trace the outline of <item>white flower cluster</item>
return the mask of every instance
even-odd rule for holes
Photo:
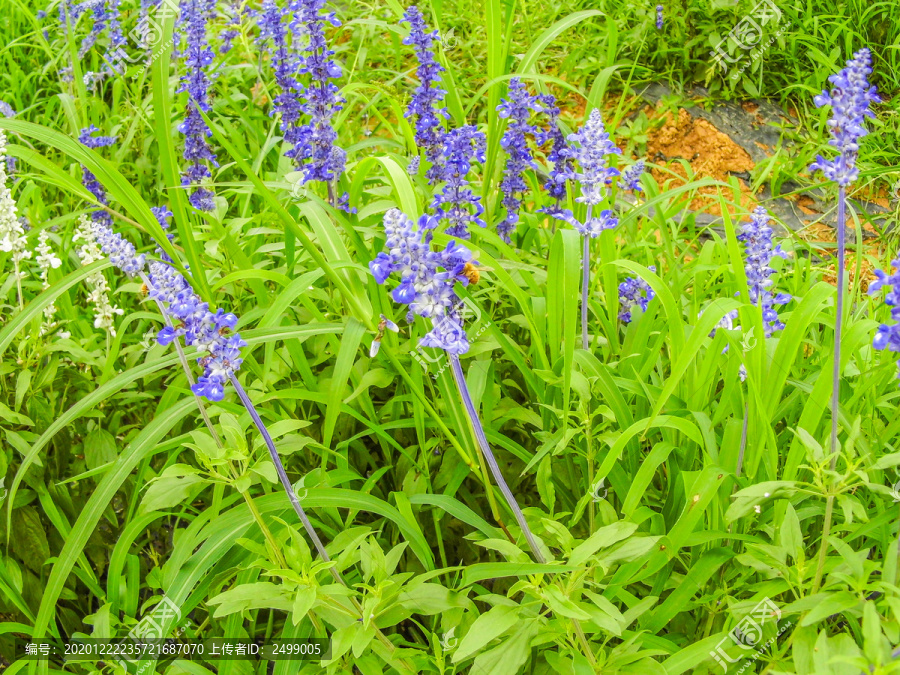
[[[115,338],[114,319],[115,315],[122,315],[124,311],[110,303],[108,292],[109,288],[106,279],[102,273],[98,271],[88,276],[86,280],[89,290],[88,301],[94,304],[94,326],[109,331],[111,336]],[[93,224],[87,216],[81,215],[72,242],[80,240],[84,242],[77,250],[77,255],[84,266],[105,258],[93,235]]]
[[[48,276],[49,270],[59,268],[62,262],[51,247],[49,233],[46,229],[41,231],[38,237],[38,245],[35,250],[36,254],[35,259],[40,269],[40,277],[44,290],[50,286]],[[40,329],[40,335],[51,333],[56,324],[54,318],[57,308],[52,303],[43,310],[44,320]],[[71,334],[62,331],[57,335],[65,340]]]
[[[5,133],[0,129],[0,252],[7,253],[12,253],[15,279],[20,283],[24,276],[20,263],[24,260],[31,257],[32,253],[28,248],[24,229],[17,216],[17,206],[7,185],[8,175],[6,169],[6,151],[7,141]]]

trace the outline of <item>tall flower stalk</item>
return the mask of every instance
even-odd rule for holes
[[[507,485],[485,436],[479,417],[471,398],[458,357],[468,351],[469,343],[463,323],[460,300],[454,289],[457,280],[467,286],[468,279],[464,272],[467,264],[475,264],[468,250],[452,241],[441,251],[431,251],[431,242],[437,222],[432,216],[422,216],[417,225],[398,209],[391,209],[384,217],[388,253],[381,252],[370,264],[370,269],[378,284],[383,284],[393,275],[399,276],[400,283],[390,294],[396,302],[409,306],[408,320],[412,321],[417,315],[430,320],[432,328],[419,342],[419,346],[440,348],[447,352],[453,376],[481,453],[523,533],[534,556],[540,562],[546,561],[527,523],[515,497]]]
[[[770,216],[764,207],[759,206],[753,211],[750,221],[743,225],[741,233],[736,238],[744,244],[745,264],[745,274],[748,284],[749,299],[760,311],[764,329],[764,339],[770,337],[777,331],[784,330],[785,324],[780,321],[776,307],[787,303],[793,298],[787,293],[773,294],[770,289],[773,284],[771,276],[775,272],[770,263],[774,257],[789,258],[788,254],[781,249],[780,245],[775,246],[772,239],[773,231],[769,224]],[[736,469],[737,477],[741,474],[746,444],[749,409],[749,404],[745,402],[740,449]],[[741,381],[746,380],[747,374],[745,366],[741,364],[739,373]]]
[[[543,564],[547,561],[525,518],[521,508],[505,480],[487,439],[476,408],[470,394],[459,357],[470,349],[460,310],[460,301],[455,291],[456,281],[467,286],[466,265],[474,263],[470,251],[452,241],[441,251],[432,251],[430,245],[436,220],[428,215],[422,216],[417,225],[398,209],[391,209],[385,214],[384,222],[389,253],[381,252],[369,265],[377,283],[382,284],[393,275],[400,277],[400,284],[390,293],[396,302],[409,306],[408,321],[412,321],[417,315],[430,320],[433,329],[418,342],[420,346],[437,347],[447,352],[452,374],[481,456],[491,473],[520,528],[535,560]],[[595,657],[578,619],[572,619],[576,634],[591,665],[595,664]]]
[[[35,260],[40,271],[39,275],[42,289],[46,290],[50,286],[49,279],[50,270],[59,268],[62,263],[61,259],[57,256],[50,243],[49,230],[43,229],[38,236],[38,244],[35,250]],[[43,309],[44,320],[40,328],[40,335],[45,335],[50,333],[57,327],[54,319],[57,309],[53,302]],[[58,336],[64,339],[70,337],[68,333],[60,332]]]
[[[576,201],[587,205],[586,217],[583,222],[577,219],[571,211],[563,210],[555,217],[570,223],[583,237],[581,318],[582,326],[582,349],[589,349],[588,321],[588,302],[590,283],[590,242],[605,230],[618,226],[618,219],[611,209],[604,209],[595,215],[595,208],[603,204],[609,196],[609,185],[619,173],[616,169],[608,166],[608,157],[621,152],[610,139],[598,109],[594,109],[580,131],[570,136],[569,141],[576,144],[571,151],[578,164],[576,177],[582,191]]]
[[[821,171],[826,178],[838,184],[837,239],[838,254],[837,261],[837,296],[833,376],[831,446],[831,469],[836,465],[840,371],[840,357],[843,319],[846,224],[846,190],[858,177],[857,159],[860,139],[868,133],[864,125],[866,118],[875,116],[869,105],[880,102],[875,86],[870,85],[868,76],[872,73],[870,51],[864,48],[855,53],[844,69],[828,78],[833,87],[830,92],[824,91],[813,99],[817,107],[831,106],[833,114],[828,123],[832,138],[828,143],[839,151],[837,156],[829,160],[818,154],[815,162],[809,167],[810,171]]]
[[[415,140],[429,165],[426,171],[426,178],[432,185],[442,180],[444,169],[444,120],[449,119],[449,114],[442,102],[446,92],[440,87],[441,74],[445,70],[436,60],[434,54],[434,46],[440,39],[437,29],[430,32],[421,11],[413,4],[405,11],[401,23],[410,23],[410,33],[403,41],[403,45],[413,46],[418,62],[416,72],[419,82],[408,105],[405,117],[415,121]],[[421,157],[417,156],[410,161],[408,168],[410,175],[418,172]]]
[[[290,26],[295,35],[306,35],[307,42],[300,55],[298,72],[309,76],[309,83],[303,90],[302,111],[309,116],[308,122],[297,129],[298,145],[287,154],[304,167],[303,182],[320,181],[327,184],[332,205],[338,205],[333,188],[344,170],[346,159],[346,152],[336,144],[337,134],[333,126],[333,116],[342,109],[344,101],[337,86],[333,81],[341,77],[342,71],[340,65],[333,58],[335,51],[329,48],[325,35],[325,24],[340,27],[340,22],[334,13],[324,13],[325,0],[291,0],[289,6],[293,16]]]
[[[7,184],[8,180],[6,158],[7,138],[4,132],[0,129],[0,252],[11,254],[14,268],[14,276],[17,284],[18,304],[21,309],[24,305],[22,287],[24,272],[21,265],[24,260],[30,258],[32,253],[28,247],[24,229],[18,215],[17,205]]]
[[[444,185],[440,193],[435,194],[432,205],[436,219],[447,221],[446,235],[466,240],[471,236],[469,229],[471,225],[485,227],[485,222],[481,217],[484,211],[480,196],[469,187],[468,175],[474,162],[485,163],[485,136],[474,127],[466,125],[452,130],[444,135],[442,156]]]
[[[240,351],[246,344],[238,334],[230,334],[230,330],[236,325],[238,317],[219,308],[214,314],[194,291],[186,279],[167,262],[151,261],[148,267],[144,254],[137,254],[134,246],[104,223],[84,220],[88,230],[82,235],[92,247],[97,247],[95,257],[99,259],[99,251],[105,253],[113,264],[129,277],[141,276],[148,288],[148,295],[155,300],[161,311],[166,325],[161,329],[157,337],[158,344],[165,345],[175,342],[180,359],[186,359],[177,338],[183,338],[186,345],[195,347],[204,354],[197,361],[204,369],[204,374],[194,383],[190,371],[186,368],[193,395],[215,401],[223,400],[225,382],[231,382],[264,440],[281,481],[298,516],[320,555],[328,563],[330,559],[293,490],[270,435],[251,401],[237,379],[236,374],[242,363]],[[208,426],[212,426],[204,407],[200,401],[200,409]],[[344,583],[339,574],[332,567],[332,573],[337,581]]]
[[[187,92],[188,96],[184,119],[177,129],[185,136],[184,158],[188,165],[181,177],[181,185],[189,189],[189,202],[198,210],[208,212],[215,208],[215,195],[207,185],[212,178],[210,166],[218,167],[216,157],[207,140],[212,134],[200,112],[210,112],[209,93],[211,81],[208,71],[214,57],[207,33],[209,24],[215,15],[215,0],[182,0],[179,21],[184,30],[185,47],[180,53],[185,71],[182,75],[176,93]]]
[[[839,409],[840,367],[844,296],[846,221],[846,190],[858,177],[857,161],[860,139],[867,134],[864,124],[867,117],[875,116],[869,105],[880,101],[875,87],[870,85],[867,77],[872,73],[869,49],[860,49],[842,70],[828,78],[833,87],[831,91],[824,91],[814,99],[817,107],[831,106],[833,115],[829,121],[829,130],[832,136],[829,144],[838,150],[837,156],[830,160],[819,155],[810,167],[810,171],[821,171],[827,179],[838,183],[837,236],[837,295],[832,379],[830,467],[834,471],[837,461],[837,444]],[[813,594],[819,589],[823,577],[827,545],[834,504],[834,494],[828,494],[817,567],[813,585]]]
[[[507,119],[508,123],[501,141],[501,146],[508,155],[500,187],[502,195],[501,201],[506,213],[504,218],[497,226],[497,233],[503,242],[512,243],[511,235],[516,230],[520,216],[520,210],[523,198],[529,189],[524,177],[525,171],[537,168],[532,152],[528,145],[528,136],[535,133],[535,128],[529,123],[532,113],[540,112],[543,108],[538,96],[531,95],[519,78],[512,78],[509,85],[508,98],[503,100],[497,108],[500,118]]]
[[[264,441],[280,481],[295,512],[322,560],[330,564],[331,559],[299,500],[290,481],[271,436],[248,394],[236,376],[241,364],[240,349],[246,345],[238,334],[228,335],[238,320],[234,314],[225,314],[221,308],[213,314],[194,292],[187,280],[170,265],[166,253],[157,248],[162,261],[151,261],[148,266],[144,254],[138,255],[133,245],[102,222],[90,221],[82,215],[83,236],[94,249],[99,260],[100,245],[113,264],[130,277],[140,276],[160,309],[166,325],[158,334],[157,341],[164,346],[173,341],[204,420],[215,442],[221,447],[221,442],[206,411],[202,398],[218,401],[223,397],[225,380],[230,381]],[[178,337],[207,354],[197,360],[206,370],[195,384]],[[252,500],[245,494],[245,500],[278,558],[283,557],[278,546]],[[161,226],[166,230],[171,212],[165,207],[153,209]],[[392,655],[396,648],[377,627],[376,637]],[[340,572],[331,564],[328,570],[337,583],[348,586]],[[351,596],[351,602],[361,618],[364,610],[356,598]],[[414,672],[401,658],[398,663],[404,671]]]

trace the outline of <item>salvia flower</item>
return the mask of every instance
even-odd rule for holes
[[[635,306],[639,306],[643,312],[646,312],[649,303],[655,296],[653,289],[642,279],[638,277],[629,277],[618,286],[619,295],[620,309],[618,318],[625,323],[630,323],[633,319],[631,312]],[[650,266],[649,270],[655,272],[656,270],[655,266]]]
[[[163,255],[163,260],[150,262],[148,266],[148,295],[158,303],[168,320],[166,325],[157,333],[157,341],[162,345],[167,345],[182,336],[187,345],[197,347],[204,355],[198,358],[198,363],[204,367],[204,373],[191,388],[193,393],[213,401],[223,400],[225,383],[242,365],[241,350],[246,344],[237,333],[230,334],[237,322],[237,316],[219,309],[214,314],[195,292],[183,275],[170,265],[168,257]],[[167,207],[157,207],[153,210],[163,229],[167,229],[172,213]]]
[[[182,186],[191,188],[189,202],[200,211],[212,211],[215,207],[214,192],[203,185],[213,177],[208,164],[218,168],[216,157],[206,140],[213,135],[199,111],[208,112],[211,108],[209,101],[210,78],[207,71],[215,57],[207,36],[207,27],[215,12],[215,0],[182,0],[180,20],[184,27],[186,46],[181,55],[185,69],[177,92],[188,92],[188,100],[184,119],[177,129],[185,136],[184,159],[189,163],[181,178]]]
[[[309,83],[303,90],[302,111],[309,116],[309,121],[297,129],[298,145],[287,153],[299,167],[304,166],[303,182],[320,181],[331,184],[345,171],[346,151],[335,145],[338,136],[332,125],[332,117],[343,108],[344,99],[339,95],[339,88],[331,81],[341,77],[341,68],[333,58],[335,52],[329,48],[325,36],[325,23],[337,27],[341,25],[334,13],[324,14],[322,10],[326,0],[291,0],[289,7],[295,17],[290,25],[294,34],[307,36],[307,43],[300,56],[299,73],[309,75]]]
[[[900,258],[893,260],[891,264],[894,269],[894,273],[890,275],[881,270],[876,270],[877,280],[871,283],[868,290],[869,294],[876,294],[886,287],[888,291],[885,297],[885,303],[891,307],[891,314],[892,324],[881,324],[878,328],[873,343],[874,348],[880,350],[886,349],[896,353],[900,352]]]
[[[774,256],[786,258],[789,256],[779,246],[773,247],[772,235],[774,231],[768,226],[769,218],[767,211],[761,206],[754,210],[750,222],[745,224],[737,238],[745,244],[745,269],[751,302],[761,308],[766,338],[770,337],[773,332],[784,328],[784,324],[779,319],[775,306],[785,304],[791,300],[791,295],[784,293],[774,296],[769,289],[772,284],[770,277],[775,271],[769,263]]]
[[[411,30],[409,36],[403,39],[403,44],[413,46],[418,62],[416,73],[420,83],[414,92],[405,115],[408,119],[415,119],[415,137],[418,147],[423,150],[425,158],[430,164],[425,176],[432,184],[442,179],[443,165],[443,125],[449,114],[445,107],[441,105],[446,92],[440,86],[441,74],[445,70],[436,60],[434,54],[434,45],[440,38],[437,30],[430,31],[418,6],[413,5],[408,8],[401,21],[410,24]],[[419,165],[417,161],[411,163],[409,167],[410,173],[417,173]]]
[[[2,100],[0,100],[0,114],[7,118],[12,118],[16,116],[16,112],[9,104]]]
[[[183,276],[168,264],[153,262],[150,267],[150,296],[162,303],[174,326],[163,327],[156,338],[161,345],[167,345],[182,335],[187,345],[196,347],[206,354],[197,360],[205,372],[191,388],[193,393],[213,401],[223,400],[225,383],[242,365],[241,350],[246,344],[237,333],[229,334],[237,322],[237,316],[219,309],[214,314],[209,307],[193,290]]]
[[[663,30],[663,23],[664,19],[663,14],[664,9],[663,5],[657,5],[656,10],[656,26],[657,30]]]
[[[641,191],[640,179],[644,172],[645,168],[645,164],[644,160],[638,160],[630,167],[624,171],[618,184],[619,188],[634,192]]]
[[[872,73],[870,51],[864,48],[858,51],[846,65],[845,69],[827,78],[835,86],[830,92],[824,91],[813,99],[817,107],[832,106],[833,114],[828,124],[832,138],[828,143],[837,149],[839,154],[833,160],[827,160],[818,154],[815,162],[809,167],[810,171],[822,171],[827,179],[835,181],[840,187],[846,187],[853,183],[859,175],[856,165],[859,148],[859,140],[868,133],[864,125],[866,118],[875,116],[869,105],[880,102],[875,86],[870,86],[868,76]]]
[[[0,129],[0,252],[10,253],[14,266],[14,274],[17,281],[22,281],[24,273],[21,264],[24,260],[30,258],[32,253],[28,246],[24,227],[18,216],[18,209],[9,187],[5,161],[6,155],[7,140],[4,132]]]
[[[94,125],[81,130],[78,140],[87,147],[94,149],[111,145],[117,141],[116,137],[94,135],[99,131]],[[82,165],[82,182],[85,187],[97,200],[102,206],[108,206],[108,200],[105,189],[93,173]],[[108,226],[112,227],[112,218],[105,209],[101,208],[92,212],[91,218],[95,221],[103,223]]]
[[[231,16],[224,29],[220,35],[221,43],[219,50],[219,54],[227,54],[232,48],[234,39],[240,35],[241,10],[237,3],[232,3],[229,8]]]
[[[559,127],[559,117],[560,111],[553,96],[548,94],[541,97],[541,102],[549,118],[547,130],[541,132],[538,138],[538,142],[543,145],[549,142],[551,146],[546,158],[552,163],[548,179],[543,186],[549,196],[555,200],[554,204],[541,210],[551,215],[558,215],[562,212],[561,203],[567,196],[567,181],[575,178],[573,161],[567,139]]]
[[[80,5],[76,5],[79,9],[75,11],[70,10],[70,20],[74,23],[78,15],[85,11],[89,10],[92,14],[93,21],[90,27],[89,33],[84,38],[79,49],[78,56],[83,58],[107,28],[110,20],[113,16],[106,0],[84,0]],[[65,15],[62,2],[59,9],[62,14],[62,21],[65,22]]]
[[[620,154],[621,150],[611,141],[604,125],[599,108],[591,111],[587,121],[579,132],[570,136],[569,140],[577,145],[573,151],[573,155],[578,163],[579,170],[576,175],[581,188],[581,194],[576,201],[590,205],[599,205],[608,195],[608,187],[619,172],[608,165],[608,156],[615,154]]]
[[[121,73],[123,69],[123,61],[128,59],[125,49],[127,41],[123,32],[120,19],[119,0],[107,0],[108,10],[108,27],[109,39],[106,54],[105,52],[103,70],[105,74],[116,73]]]
[[[575,175],[582,193],[575,200],[588,205],[587,216],[584,222],[579,221],[569,209],[562,209],[553,216],[569,223],[584,236],[596,239],[604,230],[613,229],[618,225],[618,219],[612,209],[605,209],[595,212],[594,207],[601,204],[608,196],[610,183],[620,173],[615,169],[608,166],[608,156],[621,152],[609,138],[609,134],[605,130],[599,110],[594,109],[579,133],[569,135],[569,140],[573,145],[569,153],[578,162],[578,170]]]
[[[114,326],[115,316],[124,314],[123,310],[111,304],[109,297],[109,287],[105,276],[99,271],[94,271],[84,280],[90,292],[87,297],[89,302],[94,306],[94,327],[108,331],[111,337],[115,337],[116,333]],[[96,223],[83,214],[80,218],[73,237],[73,242],[79,241],[83,242],[75,251],[83,266],[86,266],[104,258],[99,246],[94,238],[93,229]]]
[[[49,231],[45,229],[41,231],[38,237],[38,244],[35,250],[36,253],[35,260],[39,267],[40,271],[40,278],[44,288],[48,287],[48,274],[50,269],[55,269],[60,267],[62,262],[50,245],[49,235]]]
[[[264,0],[259,11],[253,12],[260,30],[257,42],[268,51],[277,86],[280,91],[274,96],[271,115],[280,114],[280,125],[285,142],[293,147],[300,143],[298,124],[304,114],[300,98],[303,88],[296,78],[300,64],[288,41],[288,28],[286,15],[274,0]]]
[[[59,268],[62,263],[61,259],[57,256],[50,243],[50,235],[48,229],[43,229],[38,236],[38,244],[35,249],[35,260],[40,271],[39,276],[43,290],[49,288],[49,270]],[[54,318],[57,310],[56,305],[52,303],[43,310],[44,320],[41,325],[39,335],[45,335],[53,331],[56,325]],[[60,333],[60,337],[64,339],[69,336],[68,333]]]
[[[134,245],[115,232],[106,223],[94,221],[91,231],[94,240],[100,247],[102,252],[106,254],[112,264],[118,268],[129,277],[134,277],[142,272],[146,264],[145,254],[137,254]]]
[[[419,346],[436,347],[456,355],[468,352],[469,344],[463,325],[462,307],[454,288],[457,280],[467,286],[469,278],[464,274],[467,265],[476,265],[469,250],[452,240],[443,251],[432,251],[430,246],[437,220],[427,215],[421,217],[417,225],[398,209],[390,209],[384,217],[388,253],[379,253],[369,266],[377,283],[382,284],[394,273],[400,278],[400,284],[390,293],[395,302],[409,306],[408,321],[412,321],[416,315],[432,320],[432,329],[420,341]]]
[[[111,146],[117,141],[117,137],[113,136],[98,136],[99,130],[95,125],[91,125],[81,130],[79,136],[79,142],[89,148],[94,149],[101,147]]]
[[[525,170],[536,167],[531,150],[527,144],[528,135],[534,133],[534,128],[529,122],[532,113],[541,111],[542,107],[537,96],[530,95],[519,78],[512,78],[509,85],[508,98],[503,100],[497,108],[500,117],[509,120],[500,144],[508,155],[500,188],[503,196],[501,201],[506,210],[505,218],[497,225],[497,233],[504,242],[511,243],[511,235],[516,229],[519,219],[519,213],[523,197],[528,191],[528,185],[524,178]]]
[[[485,136],[473,126],[464,126],[452,130],[445,135],[443,141],[443,162],[445,183],[440,193],[435,195],[432,207],[435,211],[435,218],[440,220],[447,219],[448,225],[445,231],[449,236],[465,239],[470,239],[469,225],[486,226],[481,216],[484,211],[480,196],[471,189],[467,177],[474,161],[485,163]]]

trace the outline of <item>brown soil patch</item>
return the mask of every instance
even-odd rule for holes
[[[668,169],[678,175],[676,179],[667,172],[652,168],[651,172],[659,184],[669,181],[671,187],[681,186],[689,180],[688,173],[682,165],[670,160],[681,159],[688,161],[695,179],[709,177],[726,183],[731,174],[749,172],[755,166],[747,152],[706,120],[692,117],[686,110],[680,109],[676,115],[668,111],[661,114],[648,108],[650,118],[663,119],[662,125],[648,133],[647,154],[650,161],[661,164],[669,160]],[[698,189],[698,194],[688,206],[691,210],[703,210],[713,215],[721,215],[721,210],[717,197],[721,188],[711,186]],[[729,209],[733,215],[753,208],[757,202],[747,183],[740,181],[740,197],[741,209]],[[725,198],[731,199],[731,193],[727,190]]]
[[[849,193],[853,198],[868,201],[887,209],[891,209],[891,197],[887,187],[882,185],[876,190],[870,183]]]
[[[836,230],[823,223],[816,223],[796,232],[823,261],[823,280],[833,285],[837,283],[837,271],[836,262],[837,248],[832,245],[836,243]],[[857,256],[855,247],[847,246],[844,268],[849,280],[849,288],[853,289],[857,283],[861,284],[862,291],[866,292],[870,283],[875,280],[875,272],[876,266],[871,263],[869,259],[882,260],[884,252],[880,242],[876,240],[870,243],[864,241],[863,248],[865,255],[862,259],[860,266],[860,279],[856,279],[856,260]],[[831,244],[827,248],[822,244]]]

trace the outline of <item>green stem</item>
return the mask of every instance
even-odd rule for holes
[[[826,508],[817,566],[812,591],[814,595],[819,589],[823,578],[827,549],[827,540],[830,533],[834,502],[834,495],[830,494],[827,498],[826,503]]]

